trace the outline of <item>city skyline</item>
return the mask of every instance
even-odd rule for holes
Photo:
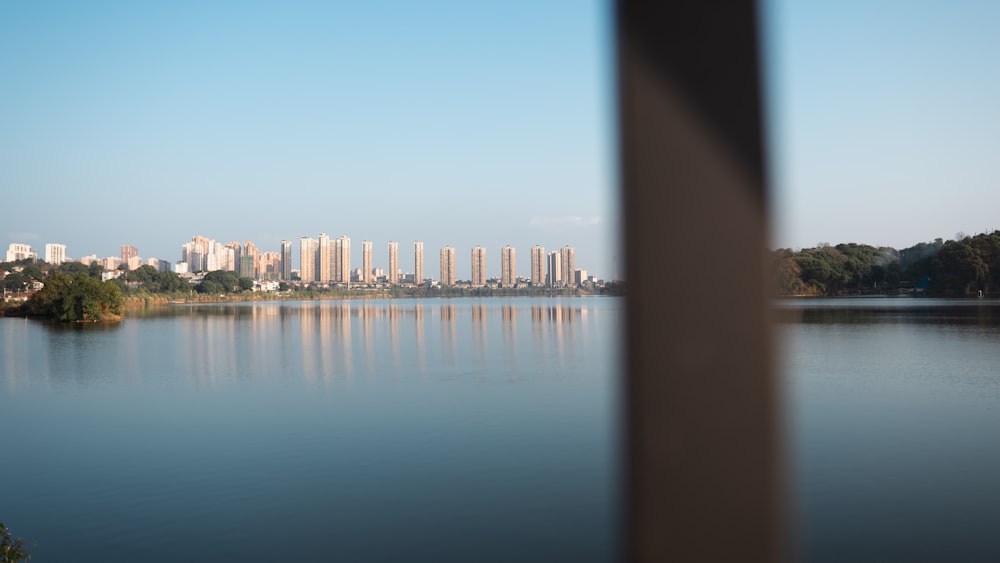
[[[459,248],[574,244],[599,273],[611,277],[617,234],[609,6],[599,1],[559,1],[541,6],[521,0],[494,6],[446,2],[370,4],[298,2],[238,5],[192,2],[84,5],[57,1],[45,4],[0,3],[0,64],[6,80],[0,95],[0,188],[12,206],[43,197],[46,213],[8,213],[0,238],[41,248],[48,242],[66,244],[69,255],[118,255],[120,244],[134,244],[144,255],[176,259],[176,242],[195,232],[220,241],[253,240],[267,250],[279,250],[279,241],[320,233],[371,241],[378,257],[388,241],[424,241],[426,260],[447,243]],[[410,271],[414,261],[407,247],[399,264]],[[460,277],[467,271],[465,250],[458,255]]]
[[[473,287],[486,285],[487,280],[494,280],[506,287],[513,286],[520,279],[535,285],[574,284],[574,247],[567,245],[551,253],[562,260],[535,262],[536,257],[544,254],[544,247],[533,244],[530,250],[528,274],[517,276],[516,246],[505,245],[497,251],[498,260],[490,260],[485,245],[472,246],[466,277],[462,275],[455,248],[449,244],[439,248],[438,278],[426,276],[423,241],[414,241],[414,271],[399,266],[396,273],[400,278],[397,283],[388,275],[394,258],[398,266],[398,242],[389,241],[384,255],[385,265],[376,257],[372,241],[363,240],[360,263],[350,263],[350,238],[345,235],[332,239],[323,232],[315,238],[301,236],[298,254],[293,253],[291,241],[284,239],[278,242],[278,251],[264,250],[251,240],[224,243],[201,235],[194,235],[180,246],[178,260],[160,256],[142,256],[138,247],[131,244],[119,245],[120,255],[101,256],[91,254],[77,258],[66,255],[66,244],[46,243],[44,255],[40,255],[32,246],[20,243],[9,243],[7,253],[11,261],[25,258],[40,259],[50,263],[77,261],[88,264],[95,261],[106,265],[106,269],[112,270],[122,265],[131,270],[151,263],[161,269],[184,273],[231,270],[243,277],[291,280],[293,270],[303,282],[350,284],[353,280],[373,284],[377,277],[384,277],[387,284],[403,283],[403,278],[409,276],[411,280],[431,280],[453,286],[456,281],[470,282]],[[302,253],[307,253],[313,257],[303,263]],[[499,266],[496,271],[490,271],[487,266],[492,263]],[[582,269],[583,278],[587,279],[588,269]],[[593,275],[594,279],[615,280]],[[45,258],[58,256],[55,262]]]

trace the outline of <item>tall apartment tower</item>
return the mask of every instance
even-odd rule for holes
[[[29,259],[33,260],[37,259],[37,254],[29,245],[20,243],[11,243],[6,253],[6,261],[11,262],[19,260]]]
[[[419,241],[414,241],[414,284],[419,285],[423,282],[424,278],[423,268],[424,264],[424,253],[423,255],[424,247],[423,242]]]
[[[455,257],[455,248],[450,246],[445,246],[440,251],[440,282],[442,285],[453,286],[456,284]]]
[[[261,252],[259,248],[251,241],[245,241],[243,247],[243,252],[240,259],[241,269],[239,276],[243,277],[247,277],[259,280],[261,272],[260,258]],[[249,269],[242,266],[246,263],[243,259],[246,257],[251,257]]]
[[[372,242],[365,240],[362,243],[362,269],[361,282],[367,285],[374,282],[372,258]]]
[[[545,265],[545,255],[544,248],[538,245],[534,245],[531,250],[531,285],[538,287],[543,286],[545,283],[544,273]]]
[[[49,243],[45,245],[45,262],[52,264],[60,264],[66,260],[66,246],[62,244]]]
[[[350,239],[346,236],[342,236],[335,240],[333,246],[333,281],[346,284],[350,282]]]
[[[300,279],[304,282],[309,282],[316,281],[316,273],[318,240],[307,237],[300,237]]]
[[[474,287],[483,286],[486,282],[486,249],[478,245],[472,249],[471,256],[471,285]]]
[[[121,263],[128,265],[129,264],[129,260],[138,256],[138,252],[136,247],[129,245],[121,245]]]
[[[388,260],[387,283],[391,285],[396,285],[398,281],[399,264],[398,263],[398,243],[395,241],[389,241],[388,246]]]
[[[574,249],[569,246],[565,246],[560,250],[561,258],[561,268],[562,266],[561,278],[564,284],[568,286],[574,285],[575,266],[574,259]]]
[[[515,248],[508,245],[501,248],[501,281],[502,287],[507,288],[514,287],[516,280],[516,261]]]
[[[292,260],[292,243],[286,240],[282,240],[280,245],[281,249],[281,265],[280,280],[291,280]]]
[[[554,251],[548,254],[547,267],[547,283],[549,287],[558,287],[562,285],[562,278],[561,251]]]
[[[317,241],[315,280],[322,282],[329,282],[331,279],[331,273],[333,269],[331,263],[331,256],[332,252],[330,238],[326,233],[319,233]]]

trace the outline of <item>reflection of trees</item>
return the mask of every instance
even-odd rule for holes
[[[966,305],[954,306],[921,305],[918,298],[911,306],[882,306],[875,304],[868,306],[826,306],[780,307],[776,310],[775,317],[779,322],[790,323],[823,324],[926,324],[983,326],[1000,329],[1000,304],[970,302]]]

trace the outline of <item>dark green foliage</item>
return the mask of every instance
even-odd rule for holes
[[[84,273],[90,275],[93,277],[100,277],[100,272],[95,276],[92,275],[92,269],[79,262],[65,262],[56,267],[52,272],[58,272],[70,275],[75,275],[79,273]]]
[[[215,270],[204,275],[202,285],[207,281],[214,282],[221,286],[224,290],[217,293],[227,293],[239,290],[240,284],[240,278],[234,271]],[[216,293],[215,291],[207,293]]]
[[[21,272],[9,272],[3,281],[3,287],[8,291],[16,292],[25,290],[26,278]]]
[[[27,310],[30,314],[55,318],[66,322],[83,321],[114,320],[120,318],[123,313],[124,297],[118,286],[109,282],[102,282],[83,273],[79,273],[73,276],[57,272],[48,276],[45,280],[45,287],[33,295],[26,305]]]
[[[196,292],[203,294],[222,294],[227,292],[225,287],[213,280],[203,280],[200,284],[195,287]]]
[[[832,247],[826,245],[796,252],[786,249],[777,250],[771,255],[778,282],[778,295],[835,295],[908,291],[927,285],[926,292],[930,295],[961,297],[978,295],[981,290],[987,296],[1000,290],[1000,230],[990,233],[944,242],[941,238],[929,243],[921,243],[900,251],[855,244],[842,244]]]
[[[156,280],[159,287],[150,289],[150,291],[166,293],[186,291],[190,291],[190,283],[186,280],[174,272],[168,271],[160,272]]]
[[[190,284],[174,272],[168,271],[160,271],[149,265],[144,265],[134,270],[126,272],[122,278],[126,284],[131,284],[143,289],[151,293],[166,293],[185,292],[190,290]]]
[[[929,289],[935,294],[947,296],[968,296],[977,295],[980,290],[988,294],[1000,288],[1000,230],[993,233],[967,237],[959,241],[948,241],[934,257],[929,260],[928,269],[931,281]]]
[[[15,563],[30,560],[31,555],[24,550],[25,540],[12,538],[12,534],[1,521],[0,523],[0,563]]]

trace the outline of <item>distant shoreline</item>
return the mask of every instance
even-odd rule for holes
[[[258,292],[249,295],[239,294],[231,294],[220,296],[209,296],[198,294],[185,298],[152,295],[148,296],[126,296],[125,308],[134,309],[152,306],[226,303],[299,301],[339,301],[348,300],[355,301],[413,299],[465,299],[537,297],[541,298],[564,297],[568,298],[589,297],[622,296],[623,294],[592,291],[569,290],[545,292],[525,292],[496,290],[485,294],[463,293],[433,295],[435,294],[417,293],[395,294],[389,291],[346,293],[319,293],[311,295],[304,295],[300,292],[281,294]]]

